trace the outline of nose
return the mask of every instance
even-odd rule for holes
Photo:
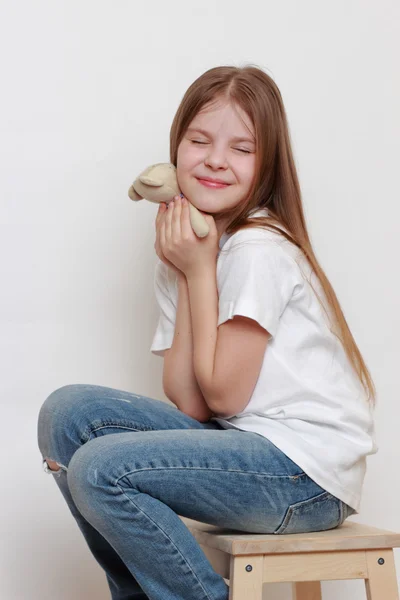
[[[213,169],[219,169],[221,168],[226,169],[228,165],[227,166],[227,161],[225,153],[223,149],[221,148],[212,147],[212,145],[210,145],[206,156],[204,161],[206,165]]]

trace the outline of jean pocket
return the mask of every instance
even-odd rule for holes
[[[274,532],[276,534],[284,534],[304,533],[316,531],[321,531],[335,528],[342,524],[346,516],[343,509],[344,505],[341,500],[326,491],[325,492],[301,502],[296,503],[289,506],[282,522]]]

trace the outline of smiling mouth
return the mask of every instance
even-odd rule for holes
[[[204,185],[206,187],[218,189],[221,188],[225,188],[229,186],[231,184],[225,183],[223,183],[215,181],[211,181],[199,178],[196,178],[200,184]]]

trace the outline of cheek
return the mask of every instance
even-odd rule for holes
[[[253,161],[249,162],[250,163],[246,165],[242,165],[242,180],[246,185],[250,187],[251,184],[255,175],[255,164]]]
[[[187,157],[187,153],[181,144],[178,149],[177,158],[177,169],[181,171],[185,170],[186,169]]]
[[[181,188],[181,183],[185,181],[188,177],[188,173],[185,164],[182,162],[178,162],[177,166],[177,170],[176,172],[178,183]]]
[[[179,166],[183,172],[185,169],[186,171],[198,165],[203,159],[203,148],[200,146],[196,146],[192,144],[188,144],[184,140],[178,148],[177,161],[178,168]]]
[[[178,155],[177,164],[177,174],[181,177],[190,176],[193,171],[197,166],[198,162],[193,154],[189,152],[185,152]]]
[[[182,153],[177,160],[177,170],[176,172],[178,184],[182,192],[186,195],[185,189],[187,193],[187,185],[190,180],[192,170],[186,153],[184,154]]]

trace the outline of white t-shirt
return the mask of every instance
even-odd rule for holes
[[[237,315],[252,318],[270,333],[260,373],[251,398],[244,410],[225,419],[212,417],[225,428],[236,428],[257,433],[267,438],[280,449],[320,486],[359,512],[362,488],[366,469],[366,456],[377,452],[372,409],[368,405],[364,391],[348,360],[342,345],[329,329],[330,325],[309,282],[312,268],[297,247],[280,234],[260,228],[251,228],[229,235],[225,233],[220,238],[220,251],[217,262],[217,280],[219,300],[218,326]],[[153,353],[160,356],[173,344],[178,292],[176,274],[160,260],[156,266],[154,283],[156,298],[160,308],[160,317],[151,347]],[[324,293],[314,273],[310,281],[322,298]],[[254,212],[253,216],[269,215],[265,208]]]

